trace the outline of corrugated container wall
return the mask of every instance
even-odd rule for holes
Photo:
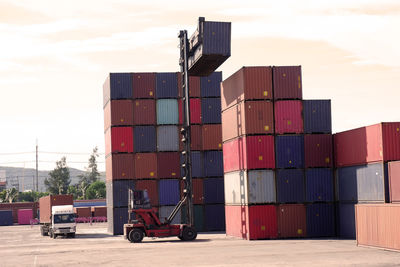
[[[177,152],[160,152],[157,154],[158,174],[158,178],[176,178],[180,177],[180,154]]]
[[[111,130],[111,152],[114,153],[121,153],[125,152],[132,153],[134,148],[133,141],[133,128],[131,127],[112,127],[114,128],[110,128],[107,132]]]
[[[119,208],[107,207],[107,214],[108,228],[108,232],[109,232],[114,235],[122,235],[123,233],[123,225],[128,222],[128,208],[126,207]]]
[[[280,205],[277,207],[278,211],[277,210],[278,230],[278,237],[284,238],[303,237],[307,236],[306,211],[306,206],[302,204],[286,204],[284,205]]]
[[[276,159],[276,168],[304,168],[304,136],[300,135],[295,135],[289,136],[291,135],[285,136],[281,135],[275,137]]]
[[[179,202],[180,196],[180,189],[179,180],[173,179],[163,179],[159,181],[159,201],[160,205],[175,205]]]
[[[110,99],[114,100],[117,99],[128,99],[132,98],[132,73],[110,73],[103,86],[103,94],[104,98],[103,107],[109,100]]]
[[[153,99],[142,99],[138,100],[134,100],[133,103],[133,124],[136,125],[155,125],[156,123],[156,109],[155,100]]]
[[[194,225],[198,233],[205,230],[205,223],[204,216],[205,218],[204,209],[204,205],[194,205],[193,209],[194,211]],[[187,208],[183,207],[182,212],[182,222],[183,224],[187,224],[186,209]]]
[[[118,181],[114,181],[108,182],[106,184],[106,193],[107,197],[106,199],[107,203],[107,207],[127,207],[128,205],[128,193],[129,189],[135,190],[134,189],[134,181],[130,180],[116,180]]]
[[[205,177],[222,177],[224,172],[223,167],[223,155],[222,151],[205,151],[204,154],[204,171]]]
[[[382,125],[383,147],[383,153],[384,161],[389,161],[400,160],[400,122],[395,122],[389,123],[383,122]]]
[[[4,226],[13,225],[13,219],[12,210],[0,210],[0,226]]]
[[[166,125],[168,126],[158,126],[157,129],[157,151],[178,151],[179,149],[179,139],[178,126],[170,125]]]
[[[189,76],[189,97],[194,98],[200,98],[200,77],[196,76]],[[177,74],[178,88],[178,98],[184,97],[183,96],[182,83],[182,75],[179,71]]]
[[[106,157],[106,181],[125,179],[133,179],[135,178],[134,167],[134,155],[132,154],[113,154]]]
[[[196,178],[192,179],[192,190],[193,204],[203,204],[204,202],[204,179],[200,178]],[[185,184],[183,180],[182,179],[180,184],[181,192],[181,199],[183,196],[183,192],[185,188]],[[221,193],[219,192],[218,192],[219,194]],[[210,178],[213,179],[215,178]]]
[[[133,97],[134,99],[138,99],[155,98],[156,80],[155,73],[134,73],[133,76]]]
[[[160,99],[161,98],[178,98],[178,94],[177,73],[173,72],[167,72],[163,73],[156,73],[156,98]]]
[[[156,131],[155,126],[138,126],[134,127],[134,151],[135,153],[146,152],[155,152],[156,150],[156,142],[157,140],[156,135]]]
[[[202,148],[198,150],[221,150],[222,148],[222,129],[221,125],[217,124],[211,124],[209,125],[204,125],[201,127],[202,133],[201,132],[202,140]],[[192,125],[192,129],[194,128]]]
[[[303,103],[304,130],[305,133],[332,133],[332,125],[331,104],[331,100],[304,100]]]
[[[273,67],[273,88],[274,99],[302,99],[302,87],[301,70],[301,66],[282,66],[278,67]]]
[[[289,101],[275,101],[275,133],[280,134],[289,133],[293,133],[298,134],[303,133],[303,128],[302,105],[302,101],[298,100],[291,100],[293,101],[287,100]]]
[[[158,168],[157,159],[157,154],[155,153],[136,153],[134,157],[135,174],[135,178],[156,178],[158,177],[157,166]]]
[[[201,96],[202,98],[209,97],[220,97],[221,92],[220,88],[220,84],[222,81],[222,72],[213,72],[212,74],[206,77],[201,77],[200,80],[200,86]]]
[[[335,236],[335,215],[334,217],[335,212],[334,205],[330,203],[316,203],[307,205],[307,237],[331,237]]]
[[[355,228],[355,204],[353,203],[338,203],[337,208],[337,228],[338,236],[342,238],[346,238],[355,239],[356,235]]]
[[[215,204],[224,203],[224,179],[222,178],[208,178],[204,179],[204,203],[209,204]]]
[[[225,211],[224,204],[218,204],[214,205],[205,205],[205,224],[207,231],[224,231],[225,229]]]
[[[158,206],[159,204],[159,197],[157,180],[137,180],[135,185],[135,189],[138,190],[147,190],[150,200],[152,206]]]
[[[334,189],[333,170],[328,168],[317,168],[315,169],[308,169],[305,171],[306,183],[306,202],[330,202],[334,201]]]
[[[388,162],[388,170],[389,188],[390,202],[394,203],[395,202],[400,202],[400,161],[396,161],[392,162]]]
[[[219,98],[203,98],[201,101],[201,119],[203,124],[221,124],[221,102]]]
[[[201,124],[202,122],[202,107],[201,100],[196,98],[192,98],[194,99],[190,99],[190,116],[191,124]],[[183,119],[182,120],[183,122]]]
[[[305,161],[305,168],[318,167],[333,167],[333,136],[330,134],[306,134],[304,137]]]
[[[157,125],[174,124],[174,125],[178,124],[179,120],[178,104],[177,99],[161,99],[157,100]]]
[[[31,209],[19,209],[18,212],[18,224],[21,225],[30,225],[33,218],[33,210]]]
[[[132,101],[130,100],[112,100],[107,103],[104,109],[104,130],[106,130],[110,127],[113,126],[128,126],[133,125],[133,112]]]
[[[303,203],[305,199],[305,188],[304,175],[304,171],[300,169],[277,169],[276,172],[277,196],[277,203]]]
[[[197,151],[191,151],[191,155],[192,171],[192,177],[196,177],[201,178],[199,177],[204,177],[203,158],[201,152]],[[181,153],[180,159],[180,163],[183,164],[183,157]],[[184,176],[183,167],[181,170],[181,175],[182,177]]]

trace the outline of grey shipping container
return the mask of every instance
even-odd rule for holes
[[[128,205],[128,193],[129,189],[134,189],[134,181],[130,180],[119,180],[115,181],[111,181],[106,183],[106,194],[107,198],[106,199],[107,207],[127,207]]]
[[[157,151],[178,151],[179,149],[179,139],[178,126],[170,125],[166,125],[168,126],[158,126],[157,129]]]
[[[176,206],[161,206],[159,209],[159,218],[161,222],[164,222],[166,218],[170,215],[175,207]],[[180,224],[181,222],[181,211],[180,209],[172,221],[172,224]]]

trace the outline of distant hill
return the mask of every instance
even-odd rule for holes
[[[31,168],[10,167],[6,167],[0,166],[0,173],[3,173],[5,170],[5,176],[7,180],[7,188],[15,184],[19,183],[19,191],[29,190],[33,190],[33,179],[36,174],[36,170]],[[73,168],[69,168],[71,180],[71,185],[77,184],[79,180],[78,176],[85,173],[85,171]],[[39,182],[39,191],[46,191],[44,183],[45,178],[47,178],[50,171],[42,171],[38,170]],[[100,171],[100,180],[105,182],[105,173]]]

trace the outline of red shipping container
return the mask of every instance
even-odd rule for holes
[[[302,101],[295,100],[289,101],[275,101],[275,133],[279,134],[290,133],[297,133],[295,134],[303,133],[304,129],[303,127],[302,108]]]
[[[193,203],[196,204],[202,204],[204,203],[203,184],[203,179],[201,178],[193,178],[192,181],[192,193]],[[181,180],[181,186],[180,184],[181,190],[181,197],[183,197],[183,191],[185,187],[184,182],[185,181]]]
[[[274,134],[274,117],[273,102],[269,101],[249,101],[243,102],[242,102],[222,112],[221,118],[222,120],[222,124],[223,142],[227,141],[239,136],[253,134]]]
[[[91,207],[77,207],[76,209],[76,213],[77,217],[86,217],[84,218],[92,217]]]
[[[135,178],[137,179],[142,178],[156,178],[158,177],[157,166],[157,154],[155,153],[136,153],[134,157],[135,174]]]
[[[133,107],[133,124],[136,125],[155,125],[156,123],[156,104],[155,100],[151,99],[144,99],[140,100],[134,100]]]
[[[333,137],[331,134],[310,134],[304,136],[305,160],[305,168],[320,167],[333,167],[333,158],[332,160],[333,153],[332,149]]]
[[[195,98],[200,98],[200,77],[196,76],[189,76],[189,96]],[[182,77],[181,73],[177,72],[178,78],[178,95],[179,97],[183,97],[182,86]]]
[[[67,205],[73,205],[73,195],[50,195],[42,197],[39,200],[40,218],[40,222],[43,223],[50,223],[51,221],[52,206]]]
[[[388,163],[388,170],[389,188],[390,202],[394,203],[399,202],[400,202],[400,161],[394,161]]]
[[[133,115],[132,100],[110,100],[106,105],[104,109],[104,130],[105,130],[112,126],[128,126],[133,124]]]
[[[201,124],[201,100],[198,98],[193,98],[191,99],[190,100],[190,123],[193,124]],[[182,99],[179,99],[178,102],[179,122],[179,124],[183,124],[183,103]]]
[[[93,218],[94,217],[107,217],[107,207],[92,207]]]
[[[238,170],[251,169],[271,169],[275,168],[274,136],[248,136],[232,140],[223,144],[224,170],[225,173]]]
[[[243,67],[222,82],[221,91],[221,109],[224,110],[231,106],[236,104],[243,100],[256,99],[272,99],[272,68],[264,66],[265,67]]]
[[[31,220],[32,218],[33,220],[33,209],[19,209],[18,212],[18,224],[21,225],[29,225]]]
[[[285,204],[277,206],[277,215],[278,221],[278,236],[282,238],[307,237],[306,228],[307,230],[306,223],[306,206],[302,204]]]
[[[137,180],[135,185],[135,189],[138,190],[147,190],[150,200],[152,206],[158,206],[159,202],[158,197],[159,196],[158,191],[157,180]]]
[[[276,207],[273,205],[258,205],[254,206],[225,206],[226,234],[232,236],[250,240],[265,239],[270,239],[277,238],[278,235],[276,213]]]
[[[131,127],[112,127],[111,130],[111,152],[114,153],[120,153],[122,152],[133,153],[133,128]],[[106,134],[106,139],[107,139],[107,135]],[[106,141],[107,144],[107,140]]]
[[[222,128],[221,124],[211,124],[207,125],[203,125],[202,128],[202,150],[221,150],[222,148]]]
[[[391,122],[393,123],[388,122],[388,123],[385,122],[381,124],[382,129],[383,147],[383,153],[384,161],[389,161],[400,160],[400,122]]]
[[[133,97],[134,99],[147,98],[155,98],[156,78],[156,77],[155,73],[134,73],[133,76]]]
[[[177,152],[161,152],[157,154],[158,174],[158,178],[175,178],[180,177],[180,154]]]
[[[134,171],[135,170],[134,165],[134,155],[132,154],[113,154],[106,157],[106,180],[108,181],[124,179],[133,179],[135,178]]]
[[[273,89],[274,99],[302,99],[302,87],[301,70],[301,66],[281,66],[277,67],[273,67]]]

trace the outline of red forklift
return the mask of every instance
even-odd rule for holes
[[[205,17],[200,17],[197,29],[189,40],[188,35],[186,30],[180,31],[178,37],[180,41],[180,60],[183,103],[183,126],[181,129],[182,140],[184,147],[182,152],[183,158],[182,168],[184,185],[183,196],[174,209],[165,221],[161,222],[156,212],[151,206],[149,198],[146,190],[129,190],[128,201],[129,222],[124,225],[124,238],[133,243],[138,243],[142,241],[144,236],[151,237],[170,237],[175,236],[184,241],[190,241],[195,240],[197,236],[197,232],[194,226],[192,192],[191,150],[190,119],[189,80],[189,76],[208,76],[220,66],[226,59],[230,57],[231,29],[231,22],[221,22],[205,21]],[[187,224],[170,224],[176,215],[184,206],[186,208]],[[135,217],[134,221],[130,217]]]

